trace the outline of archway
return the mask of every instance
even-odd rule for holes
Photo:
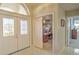
[[[4,3],[0,4],[0,9],[7,11],[8,11],[21,14],[26,15],[30,15],[30,13],[28,7],[24,4],[20,3]]]

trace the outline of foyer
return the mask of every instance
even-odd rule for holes
[[[79,4],[77,3],[0,3],[0,55],[78,55],[79,53],[79,38],[78,40],[79,36]]]

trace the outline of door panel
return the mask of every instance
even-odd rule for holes
[[[29,27],[28,20],[20,19],[19,18],[18,25],[18,32],[19,30],[18,35],[18,49],[22,49],[29,46],[30,44],[30,43],[29,40],[30,42],[29,35],[29,29],[28,31]]]
[[[43,48],[43,39],[42,35],[43,37],[42,26],[42,17],[38,17],[37,19],[36,17],[35,24],[35,46],[41,48]]]
[[[3,16],[2,19],[2,24],[3,22],[2,27],[3,25],[2,32],[2,53],[4,54],[8,54],[13,52],[17,50],[17,45],[16,32],[16,23],[14,18],[9,18],[5,16]],[[5,17],[5,21],[4,19]],[[6,23],[5,24],[5,22],[6,22]]]

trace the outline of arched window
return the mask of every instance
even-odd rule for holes
[[[28,8],[25,9],[23,5],[18,3],[19,4],[15,3],[3,3],[0,5],[0,9],[8,11],[17,13],[25,15],[28,15],[29,13],[29,12]]]
[[[20,3],[2,3],[2,4],[0,4],[0,10],[8,11],[13,13],[14,12],[14,13],[23,14],[23,15],[30,15],[29,10],[27,7],[26,4],[20,4]],[[9,17],[5,17],[3,18],[3,36],[13,36],[14,35],[14,25],[15,23],[14,23],[14,19],[10,17],[10,18]],[[20,20],[19,21],[20,21],[20,32],[21,34],[27,34],[27,32],[28,31],[27,28],[28,26],[27,26],[27,23],[28,22],[27,19],[25,20],[25,18],[26,16],[24,18],[22,17],[22,18],[19,18]],[[11,14],[11,13],[10,13]],[[21,16],[21,15],[20,15]],[[25,20],[25,21],[24,20]]]

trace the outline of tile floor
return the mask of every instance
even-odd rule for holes
[[[45,46],[44,49],[40,49],[35,47],[27,48],[21,51],[15,53],[12,55],[51,55],[52,54],[51,45],[51,40],[49,40],[47,44],[46,42],[44,45]]]
[[[11,55],[51,55],[52,54],[51,51],[41,49],[35,48],[28,48],[26,49],[25,49],[21,51],[17,52]]]
[[[70,47],[65,47],[65,49],[60,53],[58,54],[63,55],[79,55],[79,48],[78,50]],[[75,50],[76,50],[76,51],[75,52]]]
[[[35,48],[28,48],[18,52],[13,54],[14,55],[55,55],[50,51],[46,50],[37,48],[33,47]],[[78,53],[74,52],[74,49],[69,47],[66,47],[63,51],[57,54],[58,55],[79,55],[79,51]]]

